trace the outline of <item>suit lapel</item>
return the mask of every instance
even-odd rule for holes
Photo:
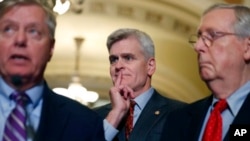
[[[126,141],[125,132],[125,128],[123,125],[123,127],[119,132],[118,134],[113,141]]]
[[[250,94],[248,94],[248,95],[242,106],[239,111],[232,124],[243,124],[247,125],[248,124],[249,126],[250,122],[250,111],[249,113],[250,109]],[[226,138],[225,136],[224,141],[228,141],[229,139],[229,133],[227,133]]]
[[[242,123],[246,124],[250,124],[250,95],[249,93],[241,108],[240,109],[239,113],[238,113],[233,122],[233,124],[242,124]]]
[[[166,110],[161,110],[162,106],[167,102],[163,102],[163,100],[159,94],[155,91],[154,93],[146,105],[137,121],[133,130],[130,136],[130,140],[132,141],[141,140],[146,140],[147,135],[160,118],[166,113]]]
[[[185,129],[184,131],[188,131],[184,133],[187,138],[185,139],[190,139],[191,141],[199,139],[200,133],[203,123],[204,120],[208,109],[210,105],[212,100],[212,96],[210,96],[210,97],[195,104],[189,107],[189,112],[190,118],[185,119],[188,120],[189,120],[188,125],[185,127],[189,129]]]
[[[63,140],[59,138],[61,138],[63,134],[63,130],[67,122],[68,116],[69,118],[69,113],[66,113],[66,110],[64,110],[64,105],[67,103],[62,102],[57,94],[53,93],[48,87],[47,84],[44,89],[43,96],[43,103],[41,117],[39,126],[38,131],[36,137],[37,140],[35,141],[49,140],[53,139],[54,140]]]

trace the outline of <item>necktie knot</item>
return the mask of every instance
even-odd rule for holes
[[[219,100],[215,105],[214,110],[218,110],[220,113],[225,110],[228,106],[228,105],[225,99],[221,99],[223,100]]]
[[[10,98],[14,100],[18,105],[25,106],[29,100],[28,96],[23,92],[15,92],[11,94]]]
[[[134,106],[136,105],[136,102],[133,100],[131,100],[130,103],[130,108],[133,108],[134,110]]]

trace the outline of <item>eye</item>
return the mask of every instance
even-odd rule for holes
[[[114,64],[116,61],[117,63],[118,57],[114,56],[110,56],[109,58],[110,64]]]
[[[210,38],[213,39],[216,37],[216,33],[213,31],[208,33]]]
[[[132,59],[130,55],[127,55],[123,57],[127,60],[131,60]]]
[[[9,35],[13,35],[11,34],[15,33],[15,29],[14,26],[7,25],[5,26],[2,28],[1,27],[1,32],[4,34]]]
[[[130,55],[125,55],[123,58],[127,61],[129,61],[133,59],[134,58]]]
[[[14,29],[9,26],[8,26],[4,28],[4,32],[9,32],[14,31],[12,30]]]
[[[198,32],[196,36],[197,36],[198,40],[202,35],[202,32]]]
[[[38,29],[34,28],[29,28],[28,31],[28,33],[35,36],[39,36],[40,35],[40,31]]]
[[[219,37],[223,35],[219,32],[213,31],[209,31],[208,34],[210,39],[213,40],[217,39]]]

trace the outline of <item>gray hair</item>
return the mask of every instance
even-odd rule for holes
[[[211,11],[219,9],[229,9],[234,10],[235,15],[236,19],[234,23],[231,24],[233,24],[233,28],[235,32],[235,33],[241,35],[239,36],[243,38],[245,37],[249,37],[250,35],[250,8],[246,6],[242,5],[232,4],[224,4],[220,3],[222,4],[216,4],[210,7],[205,11],[204,10],[203,16]]]
[[[47,0],[46,1],[42,0],[5,0],[2,2],[0,2],[0,18],[2,18],[5,13],[9,11],[12,7],[19,5],[37,5],[41,7],[44,11],[47,17],[45,22],[47,25],[49,29],[50,34],[50,38],[54,39],[55,35],[56,22],[56,18],[52,10],[51,11],[51,7],[48,7],[48,5],[46,3]]]
[[[154,44],[150,36],[144,32],[137,29],[126,28],[122,28],[115,31],[108,36],[106,45],[107,45],[108,50],[109,52],[113,44],[124,39],[126,39],[130,37],[133,37],[138,40],[144,53],[146,59],[149,59],[151,57],[155,57]]]

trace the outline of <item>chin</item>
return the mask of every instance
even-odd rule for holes
[[[12,76],[16,77],[14,76],[22,77],[23,78],[32,76],[32,73],[28,72],[20,72],[16,73],[10,73],[9,76],[14,77]]]
[[[203,81],[209,80],[211,76],[207,73],[203,72],[200,72],[200,76]]]

